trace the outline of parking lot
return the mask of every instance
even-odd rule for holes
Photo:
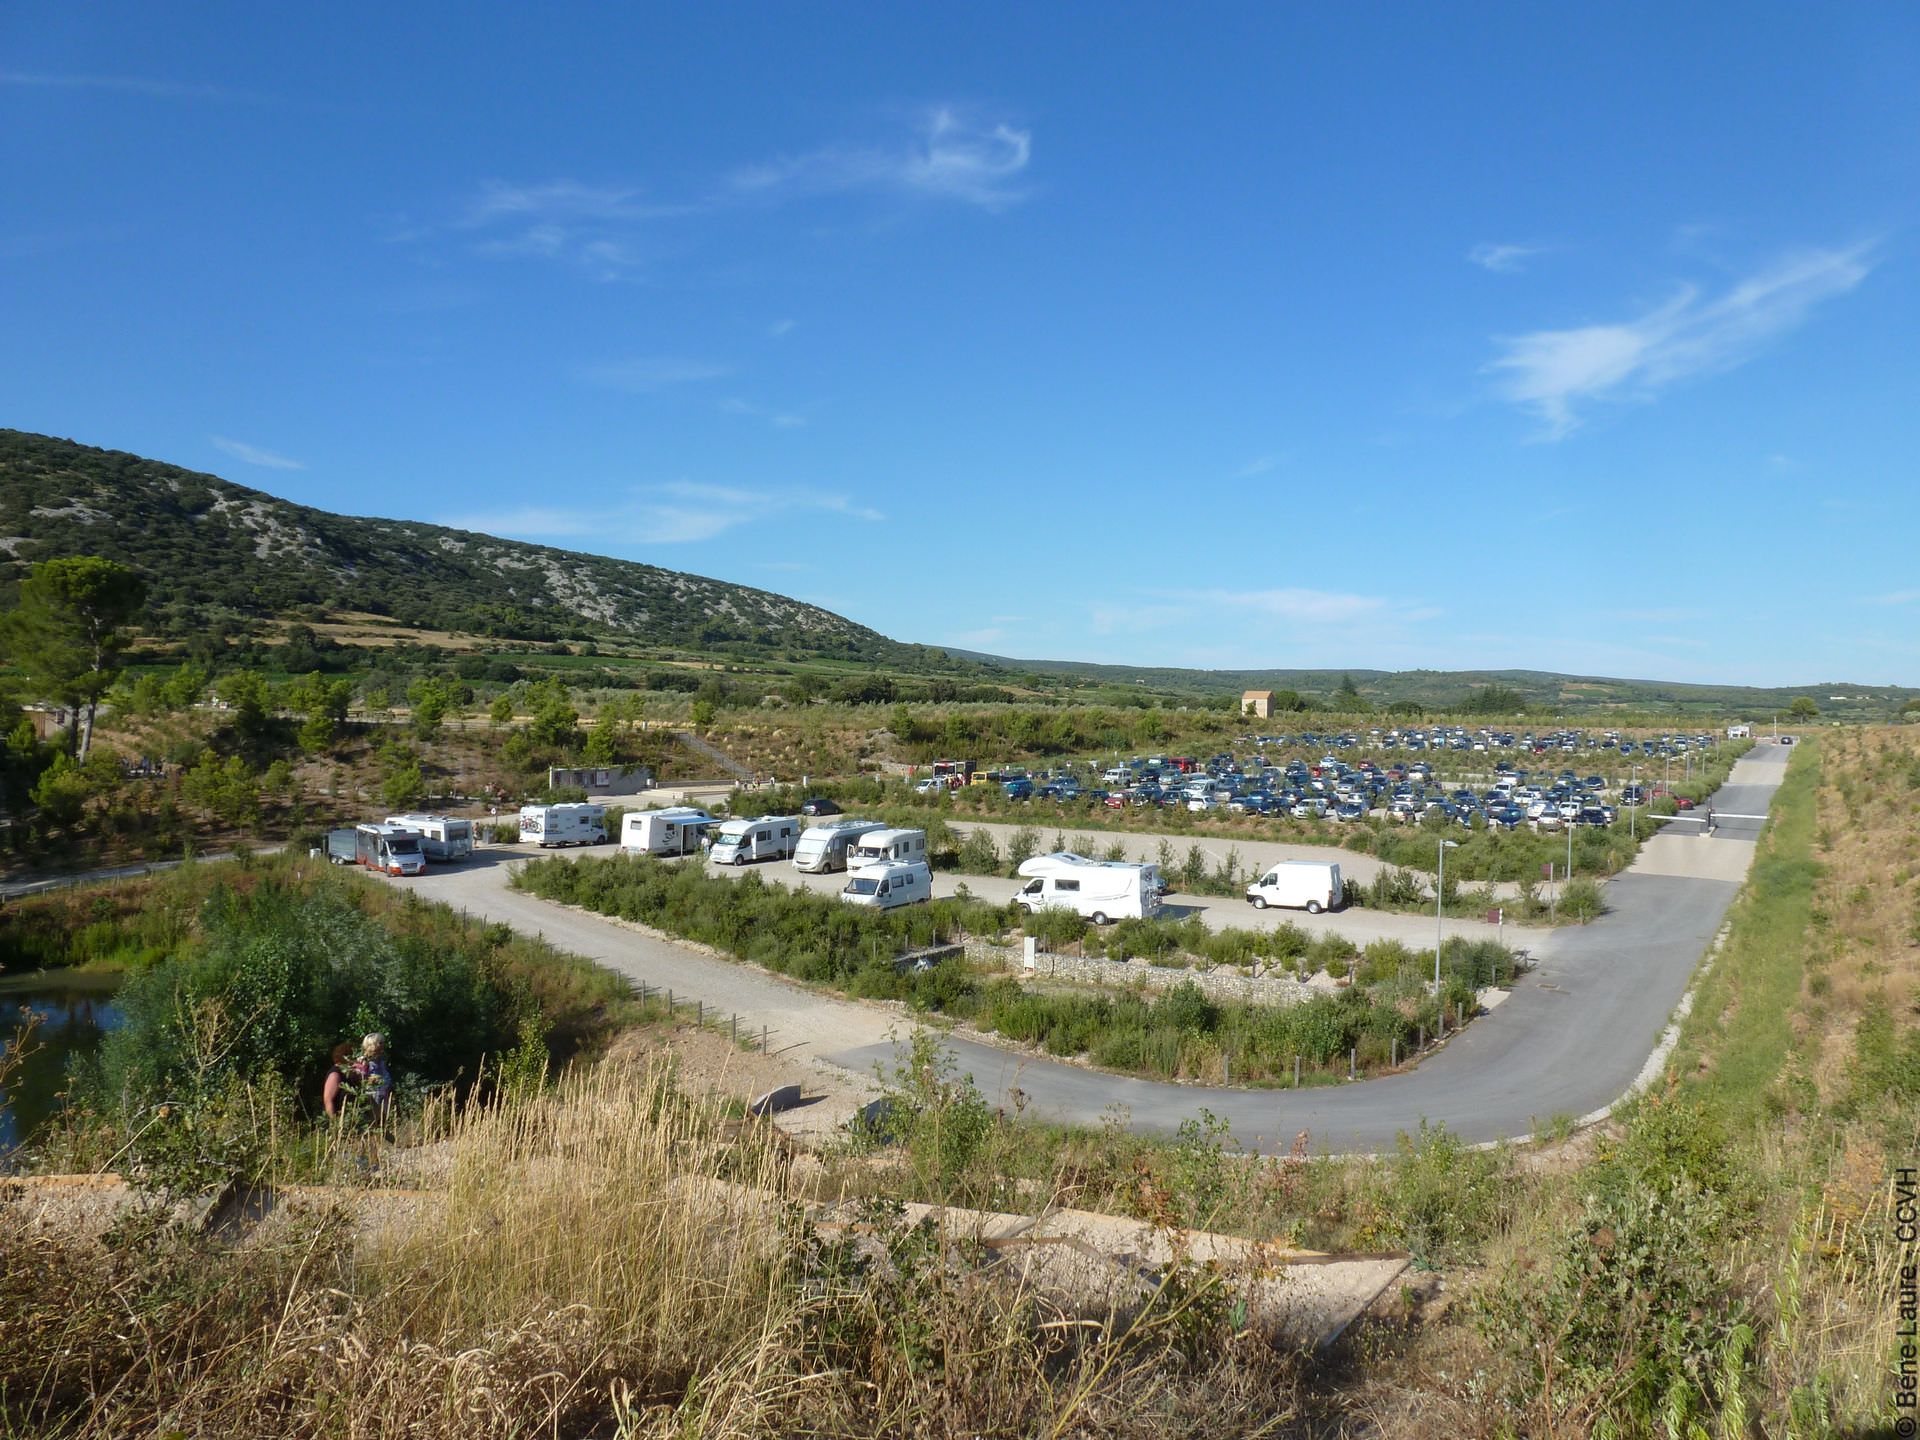
[[[1439,726],[1249,735],[1212,756],[1139,755],[1035,770],[983,768],[970,761],[937,761],[912,779],[921,796],[971,795],[981,786],[995,787],[1010,800],[1048,799],[1073,808],[1128,810],[1153,809],[1350,823],[1371,819],[1410,824],[1436,822],[1472,829],[1558,831],[1568,826],[1610,827],[1663,800],[1665,809],[1692,807],[1686,791],[1696,771],[1721,742],[1707,733],[1629,736],[1617,731],[1560,729],[1538,733]]]

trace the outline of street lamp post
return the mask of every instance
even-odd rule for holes
[[[1436,886],[1436,939],[1434,993],[1437,1000],[1441,987],[1441,950],[1443,934],[1444,880],[1444,866],[1445,850],[1457,847],[1458,842],[1443,839],[1439,841]]]

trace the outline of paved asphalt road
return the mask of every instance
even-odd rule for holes
[[[1204,1107],[1228,1122],[1239,1145],[1284,1152],[1302,1130],[1320,1152],[1385,1152],[1426,1117],[1473,1141],[1523,1137],[1558,1116],[1583,1117],[1618,1100],[1638,1075],[1738,889],[1737,880],[1629,872],[1607,887],[1608,913],[1592,926],[1557,930],[1538,949],[1541,961],[1501,1005],[1411,1072],[1383,1079],[1295,1092],[1235,1090],[1128,1079],[965,1041],[949,1041],[963,1069],[997,1102],[1015,1085],[1026,1095],[1029,1113],[1096,1125],[1119,1106],[1136,1129],[1170,1132]],[[744,1029],[766,1024],[795,1051],[867,1076],[897,1056],[887,1034],[907,1023],[882,1010],[804,990],[774,976],[505,888],[516,855],[490,849],[471,864],[396,883],[546,938],[639,980],[740,1016]],[[1720,815],[1765,814],[1791,751],[1765,743],[1751,752],[1713,802]],[[1750,846],[1759,822],[1723,820],[1717,835],[1681,842],[1704,847],[1697,870],[1730,876],[1739,870],[1707,858]]]
[[[1626,874],[1608,887],[1609,913],[1595,924],[1555,935],[1539,966],[1522,979],[1508,999],[1412,1072],[1356,1084],[1288,1091],[1237,1090],[1133,1080],[967,1042],[952,1043],[960,1066],[997,1102],[1015,1085],[1027,1096],[1028,1113],[1091,1124],[1121,1106],[1135,1129],[1169,1132],[1204,1107],[1227,1121],[1238,1144],[1251,1149],[1285,1151],[1302,1130],[1319,1152],[1379,1152],[1393,1149],[1397,1136],[1429,1118],[1472,1142],[1524,1136],[1558,1116],[1581,1118],[1613,1103],[1630,1087],[1648,1057],[1739,887],[1731,881]],[[1764,814],[1791,751],[1766,744],[1755,748],[1738,785],[1724,786],[1714,802],[1717,812]],[[841,1051],[826,1058],[863,1072],[892,1057],[883,1043]],[[1720,837],[1751,841],[1756,822],[1728,822]],[[1703,837],[1692,843],[1716,845],[1723,839]]]

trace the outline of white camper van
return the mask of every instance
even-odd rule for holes
[[[522,841],[532,841],[544,848],[573,845],[602,844],[607,842],[604,806],[590,803],[565,803],[552,805],[530,805],[522,807],[518,818]]]
[[[1049,908],[1069,909],[1099,925],[1126,918],[1150,918],[1160,912],[1163,887],[1157,865],[1096,860],[1069,852],[1057,852],[1023,861],[1017,872],[1028,881],[1013,899],[1030,913]]]
[[[927,861],[926,834],[924,830],[881,828],[859,837],[849,849],[847,863],[849,871],[857,871],[871,865],[890,863],[910,864]]]
[[[787,858],[794,853],[800,824],[794,817],[761,816],[756,818],[728,820],[719,827],[708,854],[713,863],[743,865],[752,861]]]
[[[409,831],[419,837],[426,860],[441,863],[466,859],[472,853],[474,842],[473,821],[462,818],[421,814],[387,816],[385,823]]]
[[[1273,906],[1303,909],[1310,914],[1337,908],[1345,898],[1340,868],[1337,863],[1310,861],[1282,861],[1246,889],[1246,898],[1257,910]]]
[[[862,838],[887,829],[884,822],[842,817],[809,827],[799,837],[792,861],[795,869],[807,873],[825,873],[852,868],[849,858],[851,847]]]
[[[421,874],[425,867],[425,857],[418,837],[410,831],[391,825],[362,824],[355,828],[355,859],[358,864],[389,875],[411,876]]]
[[[889,909],[931,901],[931,870],[925,862],[871,864],[851,874],[839,897],[843,902],[871,908]]]
[[[622,819],[620,848],[625,853],[672,856],[694,853],[700,848],[709,828],[716,823],[706,811],[693,807],[671,807],[663,809],[628,812]]]

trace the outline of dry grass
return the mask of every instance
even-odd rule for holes
[[[1874,1004],[1884,1004],[1912,1020],[1915,996],[1920,993],[1920,728],[1884,728],[1835,731],[1821,738],[1828,776],[1820,794],[1816,853],[1825,868],[1816,890],[1815,924],[1798,1021],[1813,1078],[1827,1101],[1842,1095],[1851,1082],[1850,1068],[1858,1019]]]
[[[430,1117],[445,1188],[424,1199],[377,1193],[323,1213],[281,1211],[232,1245],[135,1221],[95,1249],[58,1241],[0,1209],[0,1434],[214,1434],[392,1440],[396,1437],[548,1436],[1252,1433],[1293,1412],[1293,1366],[1227,1323],[1219,1285],[1180,1270],[1120,1313],[1079,1315],[876,1210],[859,1233],[822,1234],[802,1218],[781,1151],[710,1109],[683,1101],[658,1067],[602,1066],[521,1104]],[[397,1205],[410,1206],[404,1224],[368,1222]]]

